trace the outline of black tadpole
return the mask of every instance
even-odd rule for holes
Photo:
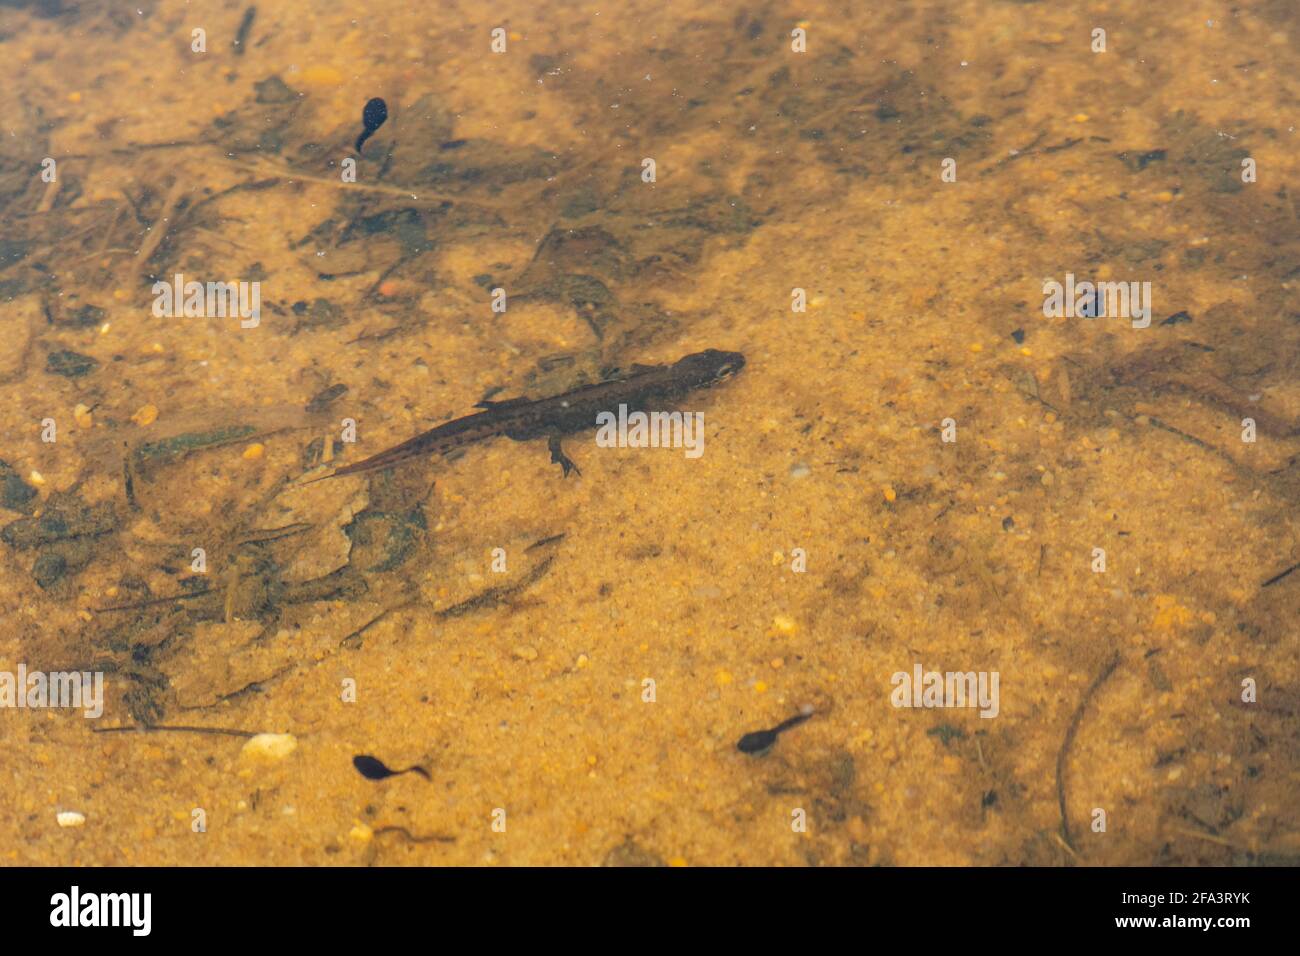
[[[764,751],[772,746],[776,741],[779,734],[807,720],[813,715],[809,712],[797,715],[770,729],[752,732],[744,735],[737,743],[737,749],[743,753],[752,754]]]
[[[388,767],[379,759],[369,755],[356,755],[353,759],[353,765],[361,775],[370,780],[380,780],[403,773],[414,772],[422,776],[427,780],[431,780],[430,774],[422,767],[414,766],[401,770],[394,770]]]
[[[368,101],[363,110],[362,120],[364,129],[355,142],[355,151],[360,152],[367,139],[382,126],[388,117],[388,111],[385,101],[381,98],[376,97]]]

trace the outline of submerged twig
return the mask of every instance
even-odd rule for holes
[[[440,205],[446,203],[479,206],[495,210],[513,208],[514,204],[481,198],[471,198],[440,193],[432,193],[416,187],[408,188],[379,183],[344,182],[341,178],[336,179],[302,172],[289,168],[279,167],[269,162],[243,162],[229,159],[230,166],[263,175],[275,176],[281,179],[323,185],[350,191],[368,192],[400,197],[412,204]]]
[[[565,537],[566,533],[562,532],[542,538],[525,547],[524,551],[529,552],[558,541]]]
[[[44,213],[51,210],[62,183],[62,178],[56,177],[47,184],[37,208],[37,213]]]
[[[388,833],[396,833],[404,837],[407,841],[415,843],[428,843],[432,842],[449,843],[455,842],[455,836],[436,834],[424,836],[417,836],[413,834],[405,827],[394,825],[387,825],[373,829],[372,833],[376,836]]]
[[[233,736],[244,738],[251,738],[257,736],[256,732],[247,731],[229,728],[220,728],[183,725],[140,725],[137,726],[94,728],[92,732],[99,733],[124,732],[181,732]]]
[[[170,220],[184,197],[183,181],[179,176],[172,184],[159,213],[136,254],[135,261],[142,265],[150,259],[168,232]]]
[[[1271,577],[1260,585],[1261,588],[1270,586],[1279,582],[1300,568],[1300,561],[1279,573]]]
[[[1063,841],[1071,851],[1075,852],[1070,832],[1067,809],[1065,777],[1069,752],[1089,702],[1102,684],[1113,672],[1121,661],[1120,655],[1116,652],[1103,667],[1083,694],[1070,722],[1057,758],[1056,775],[1056,784],[1061,822],[1061,834]]]
[[[102,613],[137,609],[207,595],[214,590],[210,587],[206,587],[201,590],[180,594],[171,595],[119,605],[96,608],[91,609],[98,613]]]
[[[381,612],[359,627],[348,634],[339,641],[339,646],[342,647],[355,638],[358,638],[372,627],[393,613],[410,608],[414,605],[415,601],[409,601],[386,609]]]

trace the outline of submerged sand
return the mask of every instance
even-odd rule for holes
[[[12,782],[0,794],[0,859],[9,864],[1260,864],[1300,862],[1297,629],[1300,573],[1265,583],[1300,561],[1300,338],[1296,182],[1297,12],[1286,2],[1160,5],[1114,1],[1085,14],[1036,3],[957,0],[851,14],[834,5],[622,3],[368,4],[364,16],[296,1],[261,5],[237,48],[243,6],[137,2],[120,15],[28,3],[0,13],[11,99],[1,154],[0,423],[6,436],[0,572],[0,669],[100,669],[108,687],[104,714],[0,709],[0,747]],[[565,443],[582,474],[562,480],[541,442],[494,441],[383,474],[290,486],[324,461],[359,460],[494,397],[554,394],[634,363],[659,364],[708,347],[744,352],[745,371],[682,405],[706,416],[706,451],[598,448],[589,432]],[[152,282],[179,272],[201,280],[260,281],[262,320],[154,317]],[[1153,321],[1043,317],[1044,279],[1151,281]],[[924,669],[999,673],[998,712],[892,706],[892,676]],[[346,185],[339,176],[367,100],[380,96],[390,109]],[[756,757],[735,743],[808,707],[815,715]],[[293,735],[270,742],[186,731],[96,732],[149,724]],[[358,753],[429,771],[369,781],[351,763]],[[37,176],[44,157],[59,161],[57,189]]]

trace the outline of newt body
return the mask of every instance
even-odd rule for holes
[[[533,400],[526,398],[479,402],[483,411],[449,421],[371,457],[339,469],[324,478],[375,471],[424,455],[443,454],[492,437],[502,436],[521,441],[547,436],[553,462],[562,465],[564,476],[577,467],[561,452],[560,436],[597,427],[597,414],[627,405],[630,410],[648,410],[653,403],[669,403],[694,390],[712,386],[739,372],[746,363],[743,354],[709,349],[686,356],[671,365],[648,366],[634,365],[628,373],[599,383],[583,386],[552,397]]]

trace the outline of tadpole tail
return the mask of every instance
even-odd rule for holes
[[[804,722],[812,717],[814,713],[801,713],[784,721],[776,727],[772,728],[772,732],[778,734],[794,727]]]

